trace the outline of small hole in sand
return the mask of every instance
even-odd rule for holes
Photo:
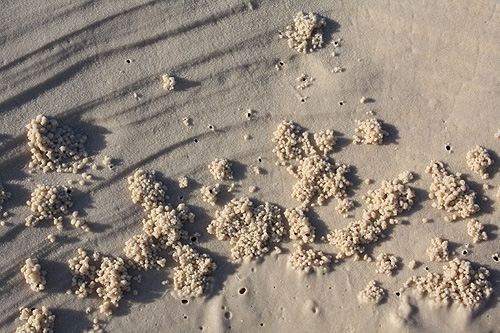
[[[69,195],[72,191],[72,190],[68,188],[66,191]]]
[[[344,103],[345,102],[341,101],[338,103],[340,106],[344,105]]]
[[[232,316],[231,312],[227,311],[224,313],[224,317],[227,319],[230,319]]]
[[[181,302],[183,304],[188,304],[189,301],[186,299],[182,299]]]
[[[494,255],[493,258],[494,261],[498,262],[499,261],[499,257],[496,255]]]
[[[201,327],[200,325],[199,330],[203,330],[204,329],[202,325]]]
[[[396,292],[395,295],[399,297],[401,295],[400,292]]]
[[[446,145],[445,148],[448,152],[449,151],[451,150],[451,146],[450,145]]]
[[[188,316],[184,315],[183,317],[184,319],[188,319]]]
[[[425,269],[427,272],[429,269],[429,267],[426,266]]]
[[[305,103],[306,99],[305,101],[305,98],[301,98],[300,101],[301,103]]]
[[[196,143],[198,142],[198,139],[194,138],[196,139],[192,140]]]
[[[240,294],[245,294],[246,292],[246,288],[240,288],[239,293]]]
[[[262,158],[259,157],[258,160],[258,162],[262,162]]]
[[[260,323],[260,326],[263,327],[264,325],[264,323]]]
[[[197,238],[198,237],[195,236],[191,237],[191,241],[194,242],[198,241],[197,240]]]
[[[125,62],[129,64],[131,63],[131,60],[130,59],[126,59]]]
[[[468,251],[467,250],[463,250],[462,253],[463,255],[467,255],[468,253]]]

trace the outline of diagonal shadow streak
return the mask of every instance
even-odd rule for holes
[[[72,32],[46,44],[43,46],[14,60],[4,66],[0,67],[0,72],[2,72],[20,64],[36,55],[45,51],[49,50],[58,44],[88,31],[89,30],[93,30],[101,26],[106,23],[111,21],[119,17],[126,15],[144,8],[161,2],[161,0],[155,0],[147,3],[136,6],[124,11],[112,15]]]
[[[35,99],[47,91],[59,85],[63,82],[75,76],[81,71],[92,64],[96,58],[105,58],[110,56],[119,51],[134,49],[157,43],[171,37],[219,20],[243,11],[247,8],[242,5],[238,10],[230,9],[218,15],[211,15],[210,17],[197,21],[193,23],[156,36],[152,38],[133,43],[122,47],[118,47],[104,52],[100,54],[93,55],[74,64],[48,79],[38,84],[3,101],[0,105],[0,110],[7,112],[28,102]],[[186,63],[177,68],[173,68],[174,71],[182,69],[202,63],[231,51],[252,40],[257,39],[270,34],[270,30],[266,32],[247,39],[241,42],[227,48],[226,50],[213,52],[208,55]]]
[[[129,94],[131,91],[144,88],[155,83],[157,79],[150,77],[145,77],[116,91],[58,114],[57,116],[64,122],[66,119],[78,114],[82,114],[100,105],[108,103],[117,98],[123,97]],[[23,150],[17,150],[25,141],[25,135],[19,135],[9,140],[0,146],[0,156],[9,158],[1,162],[0,165],[2,168],[11,163],[10,160],[18,158],[26,152]],[[213,54],[205,56],[179,66],[176,70],[181,70],[188,67],[199,65],[211,59],[216,56],[220,56],[219,52],[214,52]],[[226,70],[219,73],[226,73],[240,68],[244,68],[248,64],[243,64]],[[139,106],[144,105],[145,101],[143,103],[123,111],[119,114],[124,114],[136,110]],[[202,82],[211,79],[213,75],[202,78]],[[153,102],[164,97],[162,96],[150,100],[147,102]],[[146,119],[147,120],[155,118],[159,115],[158,113]],[[259,35],[251,39],[258,39],[262,37]],[[260,62],[266,62],[266,60],[261,60]],[[182,106],[188,105],[185,102]],[[222,54],[225,54],[225,50]]]

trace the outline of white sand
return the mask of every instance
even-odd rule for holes
[[[496,137],[500,99],[500,8],[497,1],[308,1],[221,1],[37,1],[5,2],[0,13],[0,156],[0,183],[13,197],[2,204],[6,225],[0,228],[1,330],[12,331],[20,325],[18,308],[47,306],[55,316],[55,332],[86,331],[98,315],[99,298],[80,298],[64,293],[71,288],[71,275],[66,264],[79,247],[108,256],[123,256],[124,241],[141,232],[143,212],[130,201],[126,178],[137,168],[155,170],[166,186],[173,207],[184,200],[196,215],[195,222],[184,227],[192,235],[199,233],[193,247],[213,257],[217,265],[211,295],[182,302],[171,290],[174,262],[167,250],[167,268],[140,272],[130,269],[132,275],[142,274],[141,283],[132,280],[131,289],[110,318],[100,317],[100,325],[110,332],[158,331],[160,327],[173,331],[317,331],[495,331],[499,328],[498,305],[500,266],[491,256],[498,252],[498,200],[500,142]],[[287,239],[279,245],[282,251],[270,251],[260,260],[236,264],[230,262],[230,245],[205,232],[217,209],[233,198],[249,195],[253,199],[278,205],[283,209],[297,207],[297,201],[289,195],[295,182],[285,169],[274,165],[272,133],[282,120],[292,120],[314,133],[333,128],[338,142],[330,155],[336,162],[353,165],[351,197],[360,204],[367,190],[377,188],[382,180],[395,178],[403,169],[416,173],[414,207],[400,218],[408,223],[388,227],[388,236],[365,249],[373,258],[384,251],[402,259],[392,276],[376,274],[376,263],[350,259],[334,263],[326,274],[301,275],[286,266],[293,243]],[[442,271],[443,263],[429,262],[426,251],[433,236],[450,240],[451,258],[463,258],[489,268],[495,294],[475,315],[456,307],[439,307],[407,291],[401,298],[394,294],[410,276]],[[25,167],[30,160],[25,125],[38,114],[46,114],[88,136],[87,152],[100,168],[86,171],[94,177],[81,186],[82,175],[30,172]],[[445,212],[432,208],[427,196],[431,178],[424,171],[431,160],[444,161],[451,172],[462,172],[478,196],[481,211],[472,217],[485,225],[489,240],[470,246],[465,219],[444,223]],[[89,225],[91,232],[73,229],[67,219],[61,232],[48,221],[41,221],[37,227],[25,228],[24,219],[31,213],[25,203],[37,184],[65,185],[74,180],[74,208]],[[289,48],[277,35],[299,10],[315,12],[327,18],[324,47],[306,55]],[[318,239],[310,248],[334,255],[337,250],[320,239],[333,229],[343,227],[362,214],[362,204],[347,219],[334,210],[335,200],[307,212]],[[215,158],[223,156],[232,162],[234,180],[222,182],[216,207],[202,201],[198,188],[215,183],[206,166]],[[351,144],[355,119],[365,119],[371,109],[389,133],[381,146]],[[40,294],[29,289],[20,270],[27,257],[37,257],[46,273],[46,288]],[[466,153],[478,145],[487,148],[495,162],[488,169],[488,181],[471,172],[466,163]],[[378,305],[360,304],[357,295],[372,279],[387,291],[387,299]],[[315,79],[312,85],[297,91],[297,77],[304,72]],[[164,91],[161,76],[166,73],[176,78],[175,90]],[[189,187],[180,190],[176,180],[183,175],[189,178]],[[114,168],[102,167],[104,155],[112,158]],[[411,259],[422,263],[413,271],[407,267]],[[251,164],[261,168],[261,174],[252,173]],[[47,242],[48,234],[56,235],[56,243]],[[184,117],[189,117],[191,126],[184,126]],[[250,185],[260,190],[248,194]],[[340,39],[339,48],[329,43]],[[226,192],[233,182],[235,191]],[[433,222],[421,224],[423,217]],[[375,180],[368,186],[363,179]],[[483,191],[482,183],[492,185]],[[336,66],[343,71],[331,73]]]

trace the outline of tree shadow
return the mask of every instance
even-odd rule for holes
[[[408,217],[414,213],[423,209],[423,207],[422,203],[428,200],[429,200],[427,191],[423,189],[410,186],[413,191],[415,195],[413,199],[413,203],[410,209],[407,210],[403,212],[399,215],[397,216],[404,217]]]
[[[333,34],[339,32],[341,25],[337,22],[329,18],[325,17],[320,17],[325,20],[326,26],[322,28],[324,45],[326,45],[332,41],[333,39]]]
[[[111,133],[107,128],[101,127],[81,119],[83,114],[77,113],[69,113],[65,116],[61,117],[56,116],[55,118],[61,120],[61,125],[67,125],[73,128],[77,133],[82,134],[87,136],[87,140],[85,144],[85,147],[90,157],[91,156],[95,156],[99,154],[102,149],[106,147],[105,135]]]
[[[493,164],[488,167],[487,171],[490,179],[494,177],[497,172],[499,171],[500,167],[500,158],[496,152],[490,149],[488,149],[488,152],[490,156],[493,161]]]
[[[498,307],[500,300],[500,270],[489,267],[490,266],[473,262],[473,265],[477,267],[482,266],[486,267],[490,273],[489,280],[494,291],[488,300],[483,304],[475,311],[474,311],[472,315],[472,319],[478,318],[482,315],[488,310],[493,309]]]
[[[462,177],[466,182],[470,189],[477,193],[476,202],[480,207],[480,211],[476,214],[480,216],[493,213],[494,212],[494,208],[492,204],[493,203],[484,193],[483,185],[476,182],[472,180],[470,180],[470,175],[466,174],[463,174]],[[488,200],[486,201],[480,200],[483,198],[487,198]]]
[[[56,320],[54,322],[54,332],[85,332],[92,331],[93,326],[91,322],[83,311],[79,311],[68,309],[59,308],[55,308],[50,311],[56,316]]]
[[[457,255],[459,255],[458,250],[463,244],[446,239],[447,242],[448,240],[448,251],[450,254],[453,253],[457,253]],[[430,245],[430,240],[429,242],[429,247]]]
[[[497,232],[499,228],[497,225],[491,224],[484,224],[484,230],[487,234],[488,236],[488,240],[496,240],[498,237]]]
[[[343,133],[336,131],[334,131],[334,135],[336,139],[336,142],[331,153],[335,153],[340,151],[352,143],[352,139],[347,138]]]
[[[175,87],[175,91],[185,91],[192,88],[200,86],[202,84],[198,81],[194,81],[179,77],[175,76],[175,82],[176,80]]]
[[[205,249],[203,252],[209,254],[217,266],[216,270],[210,276],[218,276],[211,285],[211,289],[208,294],[206,298],[210,299],[220,294],[224,289],[224,284],[228,277],[232,275],[236,272],[236,264],[232,262],[226,257],[210,251]]]
[[[233,176],[234,180],[236,181],[240,180],[245,179],[246,174],[247,170],[247,166],[237,161],[231,160],[230,162],[232,166]]]
[[[315,229],[315,242],[318,242],[319,239],[324,236],[325,238],[329,231],[330,231],[327,225],[324,221],[320,219],[319,215],[312,209],[308,209],[310,210],[304,214],[309,218],[310,225],[311,224]],[[289,236],[289,230],[287,229],[287,233]],[[286,223],[288,229],[289,225],[290,224]]]
[[[131,291],[124,294],[124,298],[120,302],[120,306],[113,310],[113,315],[118,317],[130,314],[131,310],[136,303],[146,304],[151,303],[165,296],[165,292],[170,288],[163,284],[163,281],[168,279],[169,272],[173,266],[172,260],[168,260],[169,264],[164,268],[158,270],[154,269],[146,271],[142,270],[128,269],[128,273],[133,276],[141,275],[141,279],[140,283],[134,282],[134,280],[131,281]],[[132,290],[137,290],[137,295],[133,294]]]
[[[40,259],[40,263],[43,268],[47,273],[46,280],[47,278],[47,282],[45,292],[51,293],[64,294],[67,290],[72,288],[71,282],[72,278],[72,274],[67,265],[60,262],[55,261],[51,260],[42,259]]]
[[[9,181],[16,180],[24,180],[29,175],[24,171],[31,159],[29,152],[24,146],[20,146],[15,143],[7,142],[5,146],[8,147],[12,146],[12,152],[20,150],[12,156],[8,156],[5,160],[0,163],[0,177],[3,179],[8,179]],[[13,192],[10,192],[14,195],[18,195]],[[0,156],[2,154],[0,151]],[[5,153],[8,154],[8,152]]]
[[[26,187],[17,184],[5,183],[1,183],[5,191],[11,193],[11,198],[7,200],[2,204],[3,208],[2,212],[9,212],[10,209],[15,207],[26,206],[26,201],[28,201],[31,193],[29,191]],[[24,221],[24,218],[20,219]]]
[[[388,133],[388,135],[384,139],[382,144],[384,145],[397,144],[400,137],[399,136],[399,132],[395,126],[384,122],[381,122],[382,129]]]
[[[359,189],[359,188],[362,183],[361,179],[358,176],[358,169],[355,165],[350,165],[349,167],[349,171],[346,175],[346,179],[353,184],[345,189],[348,197],[352,197],[354,195],[355,191]]]
[[[187,231],[190,236],[198,232],[201,235],[196,240],[201,242],[206,241],[207,234],[206,230],[212,219],[212,217],[208,214],[208,210],[202,207],[193,205],[188,205],[189,210],[195,214],[195,218],[194,223],[188,223],[184,224],[183,229]]]
[[[0,144],[2,144],[7,141],[13,138],[12,135],[4,134],[0,133]]]

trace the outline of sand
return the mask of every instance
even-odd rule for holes
[[[95,317],[99,326],[110,332],[162,331],[297,331],[346,332],[399,331],[419,332],[438,331],[495,331],[499,328],[498,305],[500,264],[491,257],[498,252],[500,140],[496,138],[500,100],[500,7],[496,1],[300,1],[59,1],[4,2],[0,17],[0,183],[13,197],[2,204],[6,224],[0,228],[0,328],[10,332],[20,325],[18,308],[47,306],[55,316],[55,332],[81,332],[92,328]],[[382,180],[395,178],[406,169],[416,174],[411,186],[416,193],[413,208],[399,217],[403,223],[388,227],[386,238],[368,246],[366,252],[373,258],[384,252],[398,257],[398,266],[391,276],[376,273],[376,263],[350,258],[333,263],[325,273],[300,274],[286,265],[294,243],[287,238],[259,259],[235,264],[230,258],[231,245],[205,232],[216,211],[232,199],[247,196],[259,203],[268,202],[284,209],[298,206],[290,194],[295,181],[283,167],[277,167],[271,135],[282,120],[293,120],[312,133],[332,129],[338,141],[329,156],[337,162],[351,165],[349,197],[359,203],[347,218],[336,211],[334,199],[307,212],[317,240],[309,247],[334,256],[338,251],[323,239],[329,232],[361,217],[365,192],[378,188]],[[167,265],[164,269],[145,271],[130,270],[132,275],[142,274],[141,281],[131,280],[131,288],[109,318],[99,314],[97,296],[81,299],[65,293],[71,286],[71,273],[66,263],[81,248],[107,256],[122,256],[125,241],[142,231],[143,211],[130,200],[126,178],[138,168],[153,170],[166,187],[172,206],[184,201],[197,216],[194,223],[183,226],[193,237],[182,242],[212,257],[217,266],[208,296],[184,300],[172,291],[173,258],[166,250]],[[410,276],[442,271],[443,262],[430,262],[425,251],[435,236],[449,241],[450,257],[470,260],[474,267],[488,267],[494,294],[475,313],[456,306],[437,305],[408,291],[398,297],[396,293]],[[25,127],[38,113],[53,117],[87,136],[86,150],[100,168],[87,171],[93,178],[80,186],[81,175],[32,172],[26,167],[30,160]],[[484,224],[489,240],[474,245],[467,231],[468,218],[445,223],[445,212],[433,208],[427,192],[432,179],[424,170],[431,160],[443,161],[451,172],[461,172],[472,189],[477,192],[481,211],[471,217]],[[66,218],[62,232],[49,220],[29,229],[23,224],[30,211],[26,203],[37,184],[66,185],[74,179],[73,204],[91,230],[87,233],[72,227]],[[324,47],[305,54],[289,48],[278,35],[301,9],[325,16]],[[198,192],[202,185],[216,185],[207,165],[220,156],[232,162],[234,180],[222,182],[216,207],[203,202]],[[353,145],[355,119],[379,118],[388,134],[381,145]],[[20,269],[28,257],[36,257],[46,274],[46,289],[35,293],[26,284]],[[468,168],[465,154],[478,145],[487,148],[495,163],[486,169],[490,177],[484,180]],[[372,279],[388,293],[379,305],[359,303],[358,294]],[[304,73],[313,78],[310,86],[297,90],[297,78]],[[175,77],[175,90],[163,90],[163,74]],[[177,179],[188,176],[189,186],[179,190]],[[114,168],[101,166],[105,155],[112,158]],[[46,240],[49,233],[57,236],[54,244]],[[413,259],[419,263],[413,271],[408,265]],[[255,174],[251,166],[258,166],[262,172]],[[182,123],[188,116],[191,127]],[[251,185],[259,190],[249,194]]]

